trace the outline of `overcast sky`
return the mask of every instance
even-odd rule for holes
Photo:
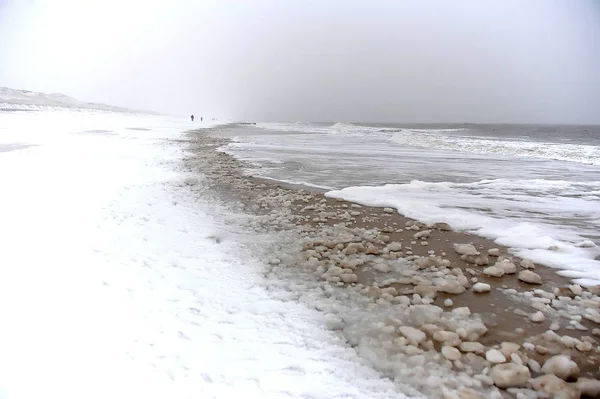
[[[0,86],[46,92],[61,92],[80,99],[182,115],[195,114],[253,120],[478,122],[600,123],[600,1],[449,0],[355,0],[189,1],[181,0],[0,0]]]

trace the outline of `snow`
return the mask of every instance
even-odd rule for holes
[[[327,330],[321,313],[296,302],[285,302],[266,289],[260,260],[251,258],[235,238],[237,232],[223,222],[227,211],[195,194],[189,185],[202,184],[202,175],[192,176],[178,168],[185,151],[172,139],[181,138],[183,130],[201,124],[152,116],[62,112],[0,113],[0,187],[0,320],[0,398],[60,397],[65,398],[207,398],[211,397],[280,398],[403,398],[392,382],[371,369],[335,331]]]

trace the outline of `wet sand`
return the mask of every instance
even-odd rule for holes
[[[223,202],[238,202],[241,210],[256,215],[273,215],[284,209],[291,224],[273,224],[270,228],[283,231],[290,229],[292,224],[305,233],[305,237],[318,236],[319,230],[341,225],[379,232],[378,238],[363,244],[375,246],[380,253],[369,258],[388,255],[382,253],[388,242],[402,243],[402,252],[394,255],[412,260],[421,257],[439,256],[450,262],[452,269],[460,269],[469,282],[466,292],[454,295],[438,291],[432,304],[448,309],[467,306],[473,314],[478,314],[489,330],[477,340],[487,348],[497,347],[504,342],[511,342],[522,346],[527,341],[541,344],[539,349],[524,351],[523,357],[535,360],[541,365],[554,354],[567,354],[578,364],[583,377],[598,378],[600,362],[597,341],[600,324],[579,316],[578,329],[566,329],[572,321],[548,308],[547,318],[541,322],[532,322],[529,316],[537,312],[529,298],[541,296],[533,292],[541,289],[550,297],[555,290],[565,301],[577,300],[573,306],[582,306],[581,297],[568,288],[573,283],[568,279],[557,275],[555,270],[537,265],[533,271],[541,277],[543,284],[535,285],[524,283],[518,279],[520,260],[512,256],[507,249],[488,240],[462,232],[450,231],[423,225],[400,214],[379,208],[367,207],[325,197],[323,191],[312,188],[281,184],[271,180],[244,175],[245,164],[215,150],[226,143],[226,139],[209,137],[200,132],[194,139],[195,156],[205,156],[201,172],[208,177],[206,183]],[[478,266],[464,261],[454,248],[455,243],[474,245],[484,255],[490,248],[497,248],[501,256],[510,259],[517,267],[517,273],[498,277],[488,277],[481,272],[486,266]],[[394,287],[399,295],[414,298],[415,283],[376,284],[375,280],[383,274],[372,269],[373,260],[356,270],[357,281],[346,285],[358,288],[376,286],[383,288]],[[546,335],[553,321],[559,321],[560,327],[555,333],[591,343],[592,349],[583,351],[560,342],[549,341]],[[492,286],[489,293],[475,293],[471,288],[473,278]],[[593,287],[591,292],[582,293],[587,305],[593,305],[599,291]],[[425,230],[431,231],[427,239],[415,239],[413,235]],[[418,230],[406,229],[411,223],[420,226]],[[498,257],[489,256],[489,265],[493,265]],[[454,303],[450,308],[443,303],[449,298]],[[343,217],[349,210],[355,215],[351,218]],[[531,370],[532,377],[540,375],[539,371]],[[293,198],[280,204],[279,198]],[[277,201],[264,200],[276,197]],[[307,246],[308,251],[316,246]]]

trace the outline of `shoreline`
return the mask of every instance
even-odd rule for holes
[[[489,350],[498,349],[504,357],[504,364],[526,367],[531,377],[540,380],[542,364],[555,355],[566,354],[579,366],[581,377],[597,378],[600,361],[597,344],[600,324],[600,287],[583,288],[556,274],[554,269],[532,265],[509,254],[507,249],[481,237],[454,231],[447,225],[426,226],[386,208],[369,207],[324,197],[324,190],[247,176],[243,174],[244,163],[218,150],[228,139],[213,137],[210,132],[191,132],[192,148],[202,166],[198,171],[206,175],[208,185],[222,201],[236,204],[236,209],[260,218],[258,230],[290,234],[291,248],[271,250],[270,273],[300,273],[315,280],[326,290],[330,288],[358,297],[368,308],[388,310],[388,317],[381,320],[383,330],[369,337],[368,344],[353,332],[352,315],[342,314],[341,334],[359,351],[376,348],[383,357],[392,359],[401,355],[407,364],[415,361],[436,362],[451,374],[468,376],[471,380],[463,385],[463,392],[484,392],[512,397],[516,392],[494,389],[493,367],[497,363],[487,359]],[[439,397],[441,388],[461,391],[447,381],[439,386],[416,380],[414,387],[420,392]],[[375,364],[375,368],[391,378],[403,379],[406,371]],[[517,278],[522,271],[538,275],[543,284],[526,284]],[[404,326],[426,333],[422,341],[412,343]],[[486,276],[482,271],[495,264],[507,274],[501,277]],[[477,250],[481,255],[461,256],[453,244],[467,244],[460,247],[461,252]],[[581,390],[582,381],[565,385],[564,389]],[[532,382],[512,388],[531,392]],[[416,309],[423,312],[424,321],[415,316]],[[475,283],[479,289],[490,291],[480,293],[472,291]],[[464,342],[477,349],[470,352]],[[496,256],[492,256],[486,254],[491,248]],[[395,319],[390,321],[390,308]]]

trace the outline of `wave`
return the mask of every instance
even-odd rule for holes
[[[595,228],[600,222],[600,181],[590,182],[572,182],[568,181],[495,179],[478,181],[473,183],[427,182],[415,180],[407,184],[391,184],[375,187],[367,186],[347,188],[326,193],[327,197],[340,198],[370,206],[395,208],[402,214],[428,224],[445,221],[458,230],[470,232],[494,240],[497,244],[511,247],[511,252],[518,256],[528,258],[535,262],[560,269],[559,274],[575,279],[579,283],[586,285],[600,283],[600,261],[596,258],[600,253],[600,248],[589,240],[600,243],[600,235]]]
[[[404,129],[392,136],[389,140],[397,145],[425,148],[431,148],[464,152],[487,155],[513,156],[546,159],[572,162],[595,165],[600,165],[600,147],[591,145],[556,143],[533,141],[524,141],[489,139],[476,136],[468,136],[439,134],[444,132],[457,131],[448,129],[434,130]]]

